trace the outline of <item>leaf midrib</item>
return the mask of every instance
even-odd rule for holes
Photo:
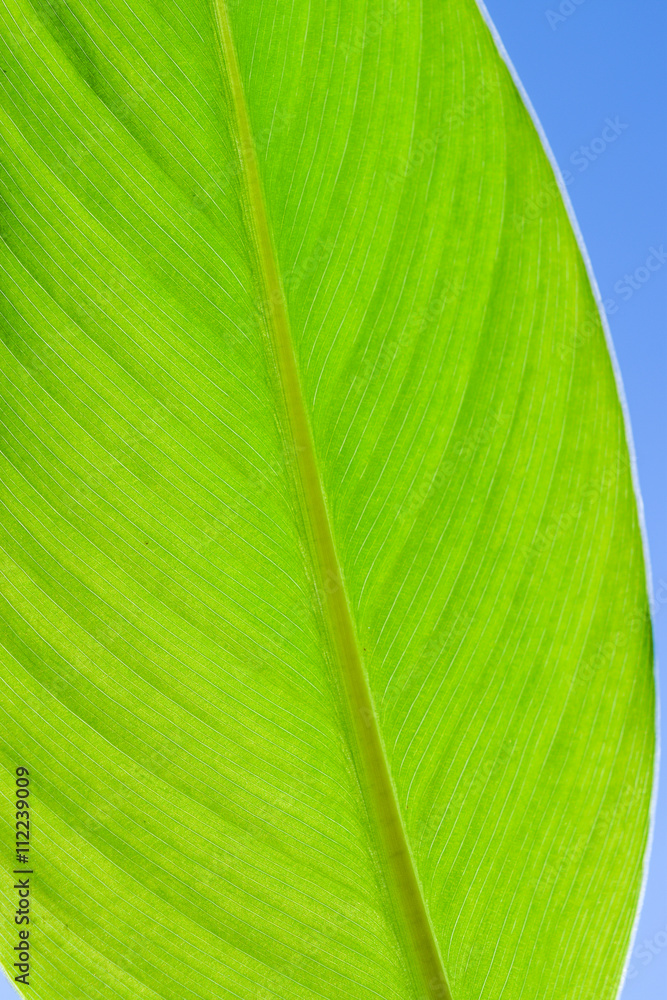
[[[317,462],[313,438],[299,378],[287,307],[277,264],[233,36],[225,0],[214,0],[221,70],[229,91],[235,116],[236,138],[247,203],[245,207],[246,222],[254,241],[270,341],[279,376],[284,422],[285,445],[302,509],[302,516],[316,575],[328,633],[346,694],[346,707],[355,744],[352,749],[369,819],[375,823],[378,845],[385,857],[383,876],[410,947],[402,941],[407,960],[417,980],[431,1000],[452,1000],[447,978],[410,851],[381,737],[336,549]]]

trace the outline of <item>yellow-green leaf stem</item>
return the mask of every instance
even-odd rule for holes
[[[287,426],[286,451],[297,471],[296,491],[299,495],[327,627],[331,641],[336,668],[340,670],[357,757],[360,784],[365,793],[370,820],[374,823],[384,862],[382,876],[397,907],[398,920],[412,945],[405,956],[426,996],[435,1000],[451,1000],[451,994],[407,842],[379,730],[335,545],[296,363],[285,298],[277,267],[235,48],[224,0],[215,0],[216,19],[220,35],[221,63],[231,91],[238,133],[237,142],[246,187],[248,226],[254,237],[270,340],[279,374]]]

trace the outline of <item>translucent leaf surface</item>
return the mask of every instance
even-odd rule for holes
[[[31,984],[24,993],[40,1000],[232,1000],[613,1000],[620,982],[641,885],[654,756],[652,657],[642,549],[622,412],[590,282],[548,159],[484,20],[473,0],[177,3],[160,0],[6,0],[1,12],[1,479],[3,845],[13,847],[15,767],[30,770],[32,823]],[[17,928],[4,920],[2,958],[10,972]],[[5,912],[13,913],[16,892],[5,878]]]

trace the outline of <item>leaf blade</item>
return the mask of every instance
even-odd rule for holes
[[[45,50],[33,63],[27,44],[25,87],[40,79],[29,139],[10,134],[35,183],[16,172],[9,190],[21,226],[11,230],[17,314],[11,314],[8,398],[29,410],[3,440],[13,488],[12,578],[22,583],[9,616],[23,631],[17,650],[34,734],[45,717],[54,726],[47,748],[14,729],[15,743],[44,764],[43,817],[52,842],[44,852],[43,920],[53,937],[74,920],[89,956],[73,990],[184,995],[170,973],[194,949],[193,995],[372,996],[380,989],[409,997],[416,990],[376,862],[316,609],[266,364],[256,268],[246,232],[229,105],[213,73],[216,46],[209,13],[194,27],[180,11],[171,25],[158,8],[75,7],[33,30]],[[558,202],[513,244],[507,229],[551,178],[530,126],[472,5],[422,11],[377,5],[365,26],[362,12],[293,10],[278,28],[251,11],[232,10],[251,118],[319,464],[362,647],[370,640],[369,677],[418,872],[456,996],[554,995],[565,976],[585,995],[612,995],[632,905],[609,900],[619,922],[576,927],[575,946],[594,957],[584,974],[545,895],[557,898],[572,881],[579,901],[595,898],[606,871],[629,899],[635,891],[643,828],[619,841],[636,874],[624,883],[608,846],[599,873],[579,835],[620,837],[604,817],[622,786],[605,742],[597,747],[615,784],[592,815],[570,819],[564,788],[581,808],[565,725],[600,739],[582,691],[559,728],[545,708],[534,761],[529,756],[531,728],[522,730],[520,765],[511,743],[514,698],[526,717],[551,690],[529,659],[550,653],[545,636],[560,640],[566,665],[554,674],[561,706],[579,654],[593,659],[615,616],[637,615],[641,628],[600,660],[642,661],[645,673],[624,680],[631,701],[627,737],[595,665],[591,687],[642,783],[620,810],[627,816],[648,797],[650,692],[641,560],[620,413],[597,322],[590,359],[576,351],[581,311],[595,308],[582,264]],[[82,859],[105,872],[90,925],[73,910],[66,855],[71,828]],[[133,892],[145,848],[151,849],[138,891],[149,920],[150,957],[128,962],[117,942],[131,934],[118,894]],[[193,737],[215,807],[186,820]],[[96,158],[75,175],[64,138],[93,115]],[[93,761],[94,783],[72,755],[77,791],[69,789],[59,731],[79,720],[78,754]],[[181,874],[193,836],[213,854],[196,856],[204,908],[185,898]],[[512,820],[513,789],[531,778],[536,802],[549,819],[543,839],[531,836],[530,789],[518,800],[525,814]],[[441,729],[413,697],[439,686],[449,725]],[[554,782],[560,757],[568,763],[556,810],[538,781],[544,767]],[[507,585],[507,548],[526,539],[524,573]],[[588,509],[568,514],[570,488],[594,491],[597,522]],[[396,149],[398,180],[380,185],[387,218],[372,183]],[[449,587],[412,569],[425,554],[451,576]],[[428,648],[441,613],[467,627]],[[69,125],[46,118],[36,146],[43,95],[56,100]],[[72,941],[70,960],[42,988],[72,992]],[[127,780],[149,813],[143,830],[139,809],[121,813]],[[528,308],[542,320],[540,350],[523,336]],[[551,604],[536,602],[535,622],[521,601],[545,580]],[[604,538],[595,572],[571,553]],[[519,139],[525,146],[525,174],[505,165]],[[516,620],[494,619],[493,583]],[[136,67],[150,67],[148,92],[136,103]],[[507,865],[515,875],[511,907],[498,889]],[[577,628],[563,629],[559,619],[577,598]],[[282,133],[274,124],[283,91],[290,95]],[[101,987],[91,973],[103,954],[111,962]],[[553,972],[547,942],[559,935],[560,967]],[[451,196],[445,223],[432,180]],[[538,938],[502,933],[523,919]],[[581,435],[571,398],[593,422]],[[539,870],[563,861],[566,870],[540,882]],[[510,809],[508,830],[497,842],[489,835]],[[495,711],[486,730],[473,728],[483,707]],[[85,798],[93,793],[99,811],[87,827]],[[566,279],[551,286],[562,245]],[[526,665],[514,669],[506,651],[512,641]],[[442,382],[434,384],[429,367],[439,350]],[[444,110],[448,133],[428,147]],[[344,61],[331,40],[346,27]],[[196,951],[201,936],[213,957],[213,967]],[[304,61],[289,60],[296,31]],[[556,374],[543,361],[544,344],[556,357]],[[91,880],[79,870],[75,886],[88,894]],[[525,856],[512,851],[512,837],[529,844]],[[312,127],[314,106],[331,132]],[[489,320],[509,316],[506,336]],[[486,548],[468,555],[480,529]],[[248,652],[269,670],[248,670]],[[597,639],[578,635],[591,619]],[[489,815],[489,786],[501,810]],[[362,389],[347,390],[361,366]],[[416,652],[418,670],[400,672]],[[451,827],[449,802],[461,801]],[[140,765],[149,746],[148,780]]]

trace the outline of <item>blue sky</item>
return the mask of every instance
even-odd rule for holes
[[[667,4],[662,0],[486,0],[487,6],[540,119],[564,176],[607,311],[630,413],[652,563],[655,635],[663,692],[667,684],[667,465],[664,446],[667,434],[667,255],[667,203],[665,193],[667,170],[667,133],[663,108],[667,107],[667,78],[663,70],[667,23]],[[653,852],[645,898],[622,1000],[664,1000],[667,993],[667,790],[658,800]],[[13,1000],[18,996],[10,985],[0,979],[0,1000]],[[667,717],[662,718],[662,740],[667,733]]]

